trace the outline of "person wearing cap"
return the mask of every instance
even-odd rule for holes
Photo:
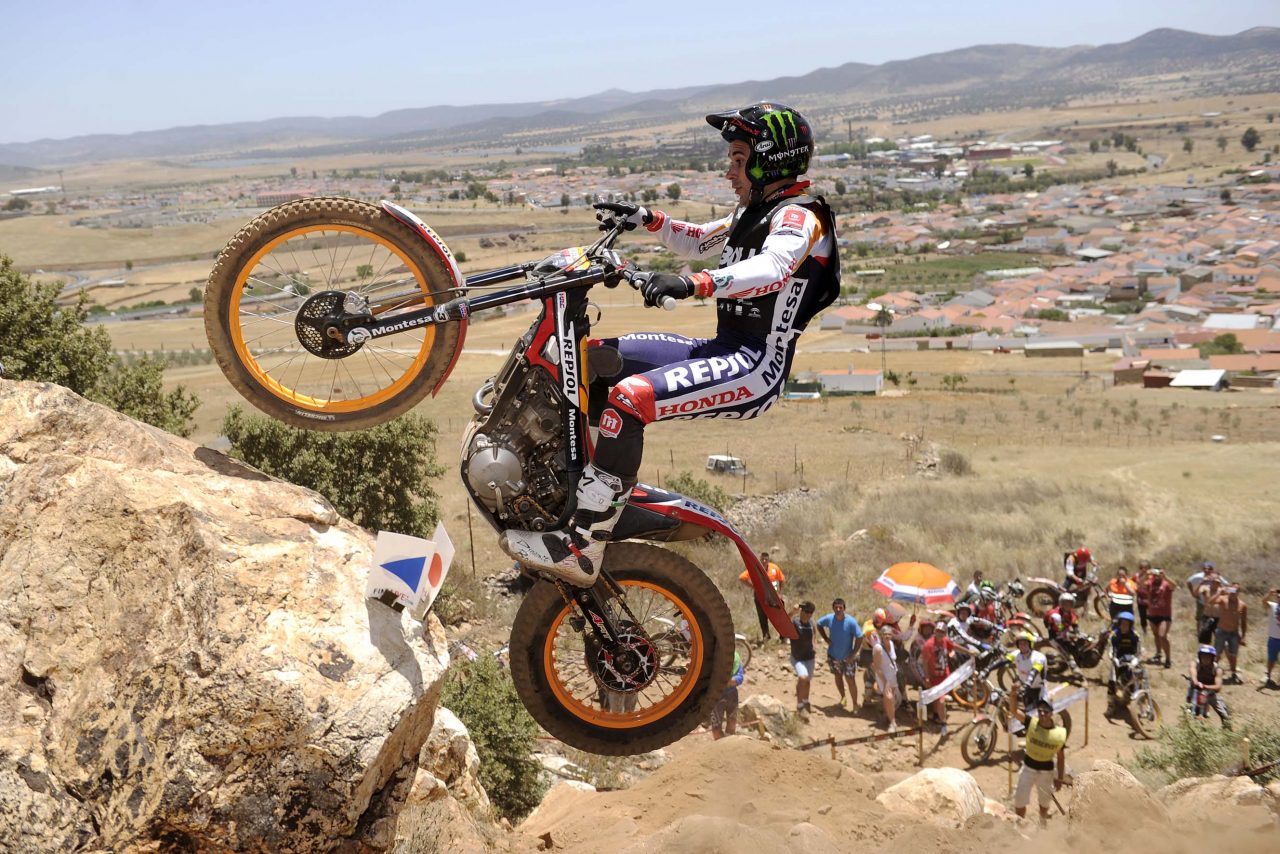
[[[1229,713],[1220,695],[1223,684],[1222,669],[1218,662],[1217,649],[1211,645],[1201,645],[1198,649],[1196,657],[1191,664],[1188,676],[1190,682],[1187,693],[1187,705],[1193,705],[1195,690],[1207,691],[1206,710],[1211,707],[1219,717],[1224,728],[1229,728]]]
[[[1169,634],[1172,618],[1174,586],[1160,568],[1152,568],[1149,573],[1148,592],[1148,615],[1156,648],[1156,654],[1147,663],[1160,664],[1163,657],[1163,666],[1167,669],[1171,667],[1171,656]]]
[[[1213,561],[1205,560],[1200,565],[1198,570],[1186,579],[1186,588],[1196,602],[1195,623],[1197,632],[1199,633],[1204,616],[1204,610],[1205,598],[1201,590],[1202,584],[1212,575],[1221,583],[1227,583],[1226,579],[1219,574]]]
[[[578,586],[591,586],[599,579],[600,562],[641,467],[645,426],[656,421],[716,417],[747,419],[765,413],[780,398],[800,336],[814,316],[840,296],[840,266],[835,218],[823,197],[809,195],[810,181],[804,180],[815,146],[813,126],[798,110],[771,101],[705,116],[727,145],[727,179],[738,204],[728,216],[697,225],[627,202],[601,202],[595,208],[602,228],[645,229],[679,257],[718,260],[717,267],[688,275],[648,272],[633,276],[649,307],[692,297],[715,299],[717,323],[714,338],[694,338],[672,333],[635,333],[588,343],[588,360],[593,366],[587,423],[597,434],[592,457],[574,485],[576,510],[566,526],[554,531],[507,530],[500,539],[500,547],[523,565]]]
[[[1019,707],[1025,710],[1034,709],[1039,702],[1046,697],[1045,675],[1047,668],[1047,658],[1044,653],[1034,649],[1035,636],[1030,631],[1020,631],[1015,638],[1015,652],[1010,652],[1007,656],[1012,665],[1019,686]]]
[[[1025,817],[1033,787],[1037,792],[1041,825],[1045,824],[1049,817],[1053,793],[1063,787],[1065,776],[1065,746],[1068,735],[1065,727],[1055,725],[1052,703],[1042,699],[1034,711],[1028,710],[1022,718],[1026,733],[1023,763],[1019,773],[1014,796],[1015,813],[1020,817]]]
[[[786,579],[785,575],[776,563],[771,562],[769,552],[761,552],[760,557],[761,564],[765,569],[766,577],[775,591],[780,593]],[[761,633],[761,640],[762,644],[770,639],[769,620],[758,599],[753,599]],[[739,582],[753,589],[753,584],[748,570],[744,570],[739,576]]]
[[[813,602],[805,601],[791,612],[792,623],[796,630],[797,638],[790,640],[790,662],[796,676],[796,714],[807,715],[810,711],[809,695],[816,662],[814,639],[815,624],[813,618],[816,608]]]
[[[928,689],[939,685],[950,673],[950,655],[959,648],[944,632],[936,630],[935,623],[929,619],[920,623],[918,629],[922,642],[920,654],[920,661],[924,676],[924,687]],[[948,734],[945,703],[945,697],[940,697],[930,705],[930,718],[940,726],[940,734],[944,737]]]

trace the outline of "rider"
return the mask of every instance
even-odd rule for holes
[[[1117,685],[1121,686],[1121,702],[1127,701],[1126,687],[1132,674],[1132,667],[1140,661],[1141,651],[1141,637],[1134,629],[1135,617],[1132,612],[1124,611],[1117,615],[1115,630],[1110,637],[1111,670],[1108,682],[1109,694],[1114,691]]]
[[[999,600],[999,596],[994,584],[989,581],[983,581],[979,589],[979,599],[974,619],[981,619],[994,625],[1001,623],[1001,614]]]
[[[1198,650],[1197,657],[1189,669],[1190,684],[1187,694],[1187,704],[1193,704],[1195,691],[1201,689],[1207,691],[1206,707],[1211,707],[1219,717],[1224,728],[1229,728],[1229,713],[1220,695],[1223,683],[1222,669],[1217,660],[1217,649],[1210,645],[1201,645]]]
[[[1080,672],[1075,662],[1074,648],[1077,641],[1078,617],[1075,611],[1075,599],[1070,593],[1064,592],[1060,594],[1058,607],[1046,613],[1044,619],[1049,638],[1062,653],[1074,674]]]
[[[1090,568],[1094,563],[1090,552],[1087,548],[1081,547],[1066,557],[1064,563],[1065,575],[1061,590],[1075,594],[1088,586],[1088,576]]]
[[[1007,657],[1012,664],[1020,687],[1019,704],[1024,709],[1030,710],[1036,707],[1039,702],[1046,697],[1045,675],[1047,667],[1047,657],[1042,653],[1033,649],[1035,637],[1031,632],[1020,632],[1015,638],[1016,652],[1009,653]]]
[[[654,421],[715,417],[749,419],[766,411],[778,399],[800,336],[811,318],[839,295],[840,279],[834,216],[822,196],[807,196],[809,182],[802,179],[814,150],[813,130],[804,115],[784,105],[766,102],[705,116],[728,144],[728,178],[739,204],[729,216],[699,225],[675,220],[663,212],[623,202],[596,204],[602,228],[642,226],[678,255],[691,258],[719,257],[719,268],[685,276],[661,273],[639,274],[646,305],[695,296],[716,299],[718,323],[714,339],[695,339],[671,333],[634,333],[599,342],[598,375],[590,387],[588,419],[599,432],[593,458],[581,475],[576,490],[576,511],[567,528],[552,532],[506,531],[501,548],[519,561],[583,586],[594,583],[607,541],[641,468],[644,426]]]

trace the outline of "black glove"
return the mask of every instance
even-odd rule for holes
[[[615,228],[620,223],[626,231],[635,229],[638,225],[648,225],[653,219],[652,213],[644,207],[626,202],[603,202],[592,205],[596,210],[596,218],[600,223],[599,230],[609,230]]]
[[[694,294],[694,284],[686,277],[665,273],[650,272],[642,274],[645,278],[640,287],[644,300],[645,305],[653,307],[661,307],[664,298],[668,296],[678,299],[686,299]]]

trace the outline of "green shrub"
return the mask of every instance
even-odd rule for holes
[[[491,656],[480,656],[475,661],[459,660],[453,664],[440,701],[467,726],[480,758],[480,781],[498,812],[514,822],[522,818],[539,803],[545,790],[540,766],[531,758],[539,728],[521,703],[509,676]]]
[[[664,484],[664,488],[681,494],[693,500],[722,512],[730,507],[733,501],[727,492],[719,486],[713,485],[702,479],[694,477],[691,473],[684,471],[668,478]]]
[[[1174,725],[1163,729],[1158,742],[1153,746],[1142,748],[1131,761],[1131,768],[1165,785],[1179,778],[1209,776],[1238,770],[1241,760],[1241,738],[1248,738],[1250,742],[1250,766],[1255,767],[1280,758],[1280,715],[1273,714],[1267,717],[1237,718],[1233,730],[1225,730],[1215,722],[1196,722],[1183,717]],[[1280,778],[1280,768],[1273,768],[1258,779],[1261,783]]]
[[[437,496],[429,482],[444,472],[433,457],[437,430],[432,421],[410,414],[370,429],[347,433],[314,432],[287,426],[264,416],[247,415],[238,407],[232,407],[221,426],[231,445],[230,454],[268,474],[311,489],[325,497],[339,513],[369,530],[384,530],[430,538],[438,518]]]
[[[34,283],[15,268],[8,257],[0,253],[0,359],[7,379],[49,382],[61,385],[139,420],[186,437],[195,428],[191,418],[199,402],[181,386],[166,394],[162,388],[163,363],[145,360],[129,365],[112,353],[112,342],[103,327],[83,325],[92,310],[83,290],[75,304],[66,307],[56,302],[62,287],[55,283]]]
[[[940,466],[943,472],[957,476],[968,476],[976,474],[968,458],[961,453],[951,450],[946,450],[941,453],[940,460]]]

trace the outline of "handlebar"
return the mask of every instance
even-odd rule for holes
[[[639,291],[641,287],[647,280],[648,273],[629,268],[625,268],[620,271],[622,276],[635,290]],[[664,296],[660,304],[664,310],[671,311],[675,309],[677,300],[670,296]]]

